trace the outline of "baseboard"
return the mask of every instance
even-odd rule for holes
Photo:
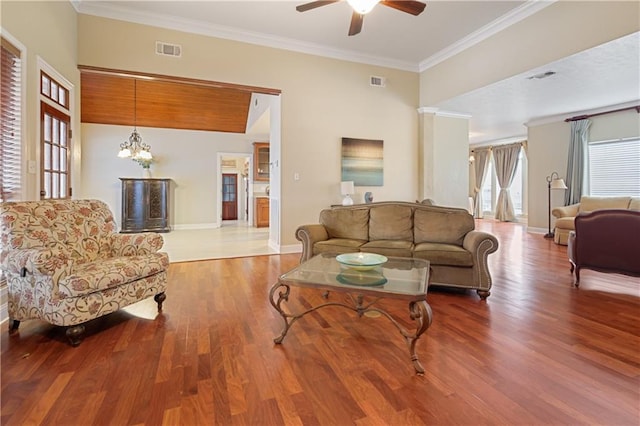
[[[184,224],[174,225],[172,226],[172,230],[183,230],[206,229],[211,229],[220,228],[220,223],[215,222],[217,223],[212,223],[190,224]]]
[[[531,233],[540,234],[545,234],[549,231],[548,230],[547,228],[543,228],[527,227],[527,232]]]
[[[275,245],[272,245],[270,240],[269,245],[270,247],[277,251],[281,254],[297,253],[301,253],[302,251],[302,245],[301,243],[289,245],[279,246]]]

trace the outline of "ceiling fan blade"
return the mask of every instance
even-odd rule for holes
[[[390,0],[389,0],[382,0],[380,3],[384,5],[416,16],[423,12],[426,6],[426,4],[419,1]]]
[[[303,12],[309,10],[341,1],[342,0],[334,0],[330,1],[314,1],[297,6],[296,5],[296,10],[299,12]]]
[[[352,17],[348,35],[351,36],[355,35],[361,32],[362,27],[363,23],[364,15],[358,13],[354,11],[352,15]]]

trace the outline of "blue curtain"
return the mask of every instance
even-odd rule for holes
[[[586,145],[588,141],[589,129],[592,122],[588,119],[571,122],[571,138],[569,148],[566,178],[566,184],[568,189],[565,193],[565,205],[574,204],[580,202],[582,194],[584,174]]]

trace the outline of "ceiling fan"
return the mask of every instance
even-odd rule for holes
[[[401,0],[346,0],[354,10],[352,17],[348,35],[352,36],[360,33],[363,23],[364,15],[372,10],[375,5],[379,3],[386,6],[417,16],[424,10],[426,4],[419,1]],[[314,1],[297,6],[296,9],[299,13],[323,6],[338,2],[343,0],[331,0],[329,1]]]

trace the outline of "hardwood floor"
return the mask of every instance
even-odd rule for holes
[[[277,255],[172,264],[163,315],[156,317],[153,298],[87,324],[87,339],[76,349],[67,345],[64,330],[38,321],[23,322],[18,336],[8,336],[6,322],[1,331],[1,424],[6,425],[40,424],[61,425],[190,425],[203,424],[294,425],[549,424],[639,425],[640,417],[640,279],[583,270],[580,289],[573,288],[565,248],[534,234],[527,234],[521,225],[479,221],[477,227],[495,233],[501,244],[499,251],[489,257],[494,281],[491,296],[483,303],[474,292],[431,289],[427,299],[433,310],[433,324],[417,343],[417,353],[427,372],[423,377],[415,375],[403,338],[386,318],[357,317],[351,310],[324,307],[294,323],[281,346],[271,340],[281,331],[282,320],[268,302],[268,290],[280,274],[298,264],[298,255]],[[322,300],[318,291],[293,287],[288,307],[309,306]],[[383,305],[409,327],[408,307],[395,300]]]

